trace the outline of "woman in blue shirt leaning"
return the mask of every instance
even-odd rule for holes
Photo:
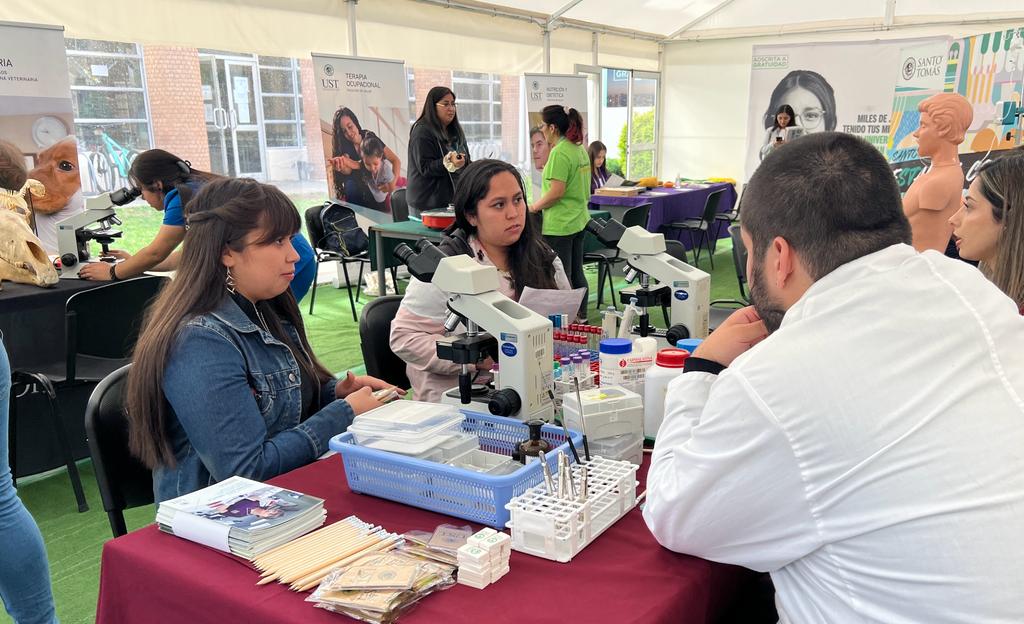
[[[138,155],[132,163],[129,173],[129,180],[134,187],[140,190],[144,200],[155,209],[163,211],[163,220],[155,238],[145,247],[133,254],[124,251],[111,249],[108,255],[123,261],[117,264],[95,263],[85,265],[79,273],[82,278],[93,280],[119,280],[138,275],[148,270],[172,270],[174,266],[162,266],[185,236],[184,207],[203,184],[217,177],[212,174],[193,169],[189,162],[161,149],[152,149]]]
[[[339,381],[316,359],[308,342],[296,301],[289,288],[298,258],[291,241],[300,228],[299,213],[279,189],[248,179],[221,179],[208,183],[186,207],[187,231],[177,275],[151,306],[135,350],[126,396],[131,451],[154,470],[154,489],[157,502],[182,495],[235,475],[262,481],[309,463],[328,450],[329,438],[346,430],[355,415],[381,405],[370,392],[392,386],[376,378],[349,375]]]

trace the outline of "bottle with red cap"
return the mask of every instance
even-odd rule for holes
[[[644,389],[644,434],[646,438],[653,440],[664,418],[666,390],[670,382],[682,374],[685,361],[690,353],[684,349],[672,348],[665,348],[657,352],[654,365],[645,372]]]

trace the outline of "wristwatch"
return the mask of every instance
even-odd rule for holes
[[[122,281],[117,275],[115,270],[116,266],[115,264],[110,264],[109,275],[111,281]]]

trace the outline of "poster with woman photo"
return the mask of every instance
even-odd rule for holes
[[[368,59],[354,57],[312,54],[329,197],[345,201],[356,213],[374,223],[391,222],[391,195],[396,189],[404,187],[406,171],[400,155],[407,154],[409,134],[407,79],[403,61]]]
[[[827,131],[842,131],[860,136],[884,151],[889,138],[889,116],[892,109],[893,91],[898,75],[902,50],[911,42],[925,42],[929,39],[755,46],[753,52],[747,127],[747,145],[746,176],[751,175],[763,157],[778,145],[802,135]]]
[[[580,114],[584,123],[584,148],[587,144],[587,78],[582,76],[558,74],[525,74],[528,124],[527,125],[529,153],[528,170],[530,174],[531,195],[535,200],[541,196],[542,173],[552,146],[547,139],[541,113],[545,106],[560,105],[566,108],[575,108]]]

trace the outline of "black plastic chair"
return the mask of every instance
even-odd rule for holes
[[[704,209],[700,219],[687,219],[682,221],[665,224],[663,228],[668,231],[679,230],[687,232],[694,255],[694,266],[698,266],[701,252],[702,243],[706,245],[713,270],[714,266],[713,256],[716,239],[711,233],[717,234],[717,228],[714,227],[719,203],[726,189],[720,189],[709,194],[706,200]],[[700,236],[695,239],[695,233]]]
[[[597,263],[598,267],[598,280],[596,309],[600,310],[603,305],[603,291],[606,280],[613,305],[617,306],[612,276],[612,271],[615,265],[625,262],[625,258],[621,257],[617,247],[609,247],[585,253],[583,257],[583,264]],[[625,227],[638,226],[646,228],[651,203],[647,203],[627,209],[622,216],[622,223]]]
[[[406,363],[393,352],[390,346],[390,337],[391,323],[397,313],[402,299],[401,295],[389,295],[376,298],[365,305],[359,322],[360,345],[367,374],[382,379],[399,387],[407,389],[410,385],[406,372]]]
[[[717,239],[720,234],[721,227],[727,227],[738,222],[740,218],[741,203],[742,197],[737,199],[737,201],[732,210],[717,213],[715,217],[715,238]]]
[[[750,305],[746,272],[747,252],[740,233],[740,225],[735,224],[728,227],[732,243],[732,254],[735,267],[740,295],[740,299],[727,299],[711,301],[709,311],[709,328],[713,330],[719,326],[736,309]]]
[[[406,198],[407,188],[399,188],[391,193],[391,213],[394,222],[403,222],[409,220],[409,207]]]
[[[103,507],[107,514],[113,536],[118,537],[127,533],[123,510],[154,503],[154,491],[151,471],[130,453],[128,444],[129,427],[123,404],[124,390],[131,364],[116,370],[101,381],[94,390],[88,402],[85,414],[85,428],[98,487]]]
[[[20,387],[45,394],[58,443],[62,451],[80,512],[88,511],[88,507],[61,415],[57,394],[58,390],[82,384],[99,382],[112,372],[128,364],[138,336],[145,311],[151,301],[169,279],[161,276],[144,276],[112,283],[73,294],[66,303],[65,324],[66,345],[64,361],[41,367],[33,371],[17,370],[12,373],[12,382]],[[16,431],[17,414],[17,401],[12,400],[10,412],[11,432]],[[12,473],[16,475],[16,445],[11,456]],[[11,395],[24,396],[28,391]]]
[[[358,322],[355,306],[355,302],[359,300],[360,290],[364,268],[370,263],[368,251],[349,256],[323,248],[326,236],[320,216],[325,204],[319,204],[309,208],[305,211],[304,218],[308,235],[315,252],[315,268],[314,279],[310,293],[309,315],[313,314],[317,288],[317,280],[320,264],[326,262],[336,262],[340,263],[345,279],[345,284],[350,303],[353,321]],[[356,294],[353,299],[352,286],[347,267],[353,263],[359,263],[358,280],[356,284]]]

